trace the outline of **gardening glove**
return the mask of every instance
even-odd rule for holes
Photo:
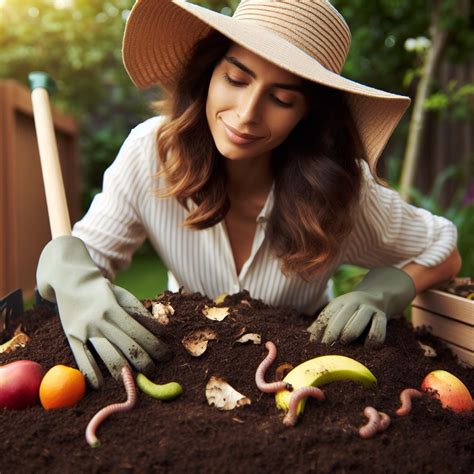
[[[139,313],[150,316],[148,312],[134,296],[124,289],[113,285],[103,276],[92,260],[83,242],[78,238],[71,236],[61,236],[50,241],[42,251],[37,268],[37,287],[41,297],[48,301],[57,303],[60,319],[75,359],[80,370],[94,388],[99,388],[104,380],[95,360],[87,345],[88,340],[114,377],[120,379],[122,366],[128,365],[127,360],[140,372],[148,372],[155,366],[150,355],[158,361],[167,359],[171,355],[167,346],[128,314]]]
[[[370,329],[365,344],[370,347],[378,347],[385,342],[387,319],[400,313],[407,307],[416,294],[414,283],[410,276],[402,270],[392,267],[382,267],[369,271],[361,282],[351,292],[337,297],[328,304],[313,323],[307,329],[311,335],[310,340],[330,344],[339,339],[343,343],[348,343],[358,338],[371,321]]]

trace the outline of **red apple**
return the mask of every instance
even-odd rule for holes
[[[424,379],[421,386],[422,390],[439,399],[444,408],[449,408],[457,413],[464,412],[470,412],[473,407],[473,399],[468,389],[460,379],[448,372],[443,370],[437,370],[428,374]]]
[[[38,403],[39,397],[39,387],[44,374],[42,366],[36,362],[28,360],[19,360],[0,366],[0,408],[4,408],[16,410],[21,410],[34,405]]]

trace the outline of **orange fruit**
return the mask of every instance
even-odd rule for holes
[[[39,389],[39,395],[42,406],[47,410],[73,406],[84,397],[86,388],[85,378],[79,370],[63,365],[56,365],[50,369],[44,376]]]

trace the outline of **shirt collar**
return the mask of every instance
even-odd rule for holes
[[[268,221],[270,217],[271,212],[273,208],[274,202],[274,191],[275,183],[273,182],[272,186],[266,200],[265,204],[257,217],[256,221],[257,223],[264,222]]]

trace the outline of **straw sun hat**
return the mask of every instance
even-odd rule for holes
[[[410,102],[410,98],[381,91],[344,78],[340,75],[350,47],[351,35],[349,28],[342,16],[327,0],[242,0],[232,17],[227,16],[181,0],[137,0],[128,18],[123,43],[123,58],[126,69],[135,85],[143,89],[153,85],[171,86],[187,59],[195,43],[213,30],[218,31],[233,41],[270,62],[298,76],[345,92],[349,106],[369,160],[370,165],[373,170],[379,156]]]

